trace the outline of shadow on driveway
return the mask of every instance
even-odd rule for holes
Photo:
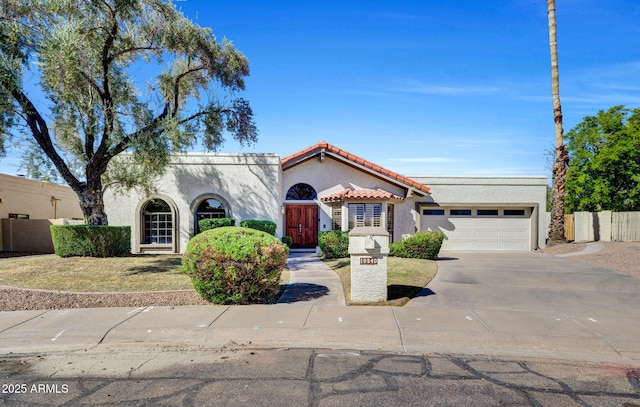
[[[329,290],[328,287],[320,285],[308,283],[295,283],[286,285],[284,292],[278,302],[279,303],[292,303],[321,298],[329,294]]]

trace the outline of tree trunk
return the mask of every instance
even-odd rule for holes
[[[564,230],[564,208],[566,177],[566,173],[569,160],[569,156],[566,150],[563,142],[562,113],[559,94],[559,79],[558,58],[556,36],[555,0],[547,0],[550,50],[552,79],[552,93],[554,113],[555,133],[555,162],[552,175],[553,186],[552,197],[552,207],[548,241],[549,244],[559,243],[565,241]]]
[[[103,189],[99,176],[97,181],[87,182],[84,187],[76,191],[77,194],[80,199],[80,206],[87,224],[92,225],[108,225],[108,221],[107,216],[104,210]]]
[[[564,214],[565,216],[564,204],[566,189],[566,174],[568,158],[568,153],[562,145],[560,150],[556,150],[556,160],[553,172],[552,204],[550,225],[549,240],[549,244],[560,243],[566,241],[564,231]]]

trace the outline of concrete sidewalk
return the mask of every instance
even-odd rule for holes
[[[185,349],[256,348],[321,348],[375,350],[414,353],[442,353],[518,357],[549,358],[640,366],[640,309],[629,304],[625,313],[615,307],[638,296],[637,286],[609,271],[550,256],[526,254],[521,256],[462,256],[439,261],[439,273],[426,291],[404,307],[346,306],[298,301],[275,305],[114,308],[0,312],[0,354],[31,354],[47,352],[169,347]],[[316,259],[302,257],[290,263],[304,272],[320,267]],[[578,285],[572,294],[553,291],[568,275],[554,268],[573,274],[570,286]],[[511,273],[518,282],[499,285]],[[618,299],[604,306],[603,301],[616,292]],[[529,265],[525,271],[518,260]],[[585,305],[592,302],[596,305],[590,308]]]
[[[637,320],[621,318],[598,326],[583,315],[573,315],[519,311],[511,312],[506,320],[500,322],[499,317],[507,314],[445,307],[352,307],[321,305],[277,304],[279,305],[116,308],[1,312],[0,317],[0,354],[22,354],[106,348],[156,347],[160,346],[202,349],[248,347],[281,348],[285,347],[378,350],[415,353],[440,353],[545,358],[640,365],[640,349],[637,336],[621,337],[615,328],[637,324]],[[540,328],[545,319],[556,322],[553,327]]]

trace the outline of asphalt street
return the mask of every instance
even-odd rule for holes
[[[380,405],[399,406],[617,406],[632,407],[640,406],[640,370],[613,365],[547,360],[490,358],[480,356],[418,355],[350,350],[304,349],[226,349],[214,351],[184,350],[151,350],[114,349],[106,351],[96,351],[3,358],[0,362],[2,393],[0,405],[15,406],[139,406],[143,405],[156,406],[368,406]]]

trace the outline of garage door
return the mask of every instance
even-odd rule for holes
[[[431,230],[444,232],[446,237],[442,249],[452,251],[530,251],[531,221],[531,208],[442,208],[437,208],[423,208],[421,212],[421,231]]]

